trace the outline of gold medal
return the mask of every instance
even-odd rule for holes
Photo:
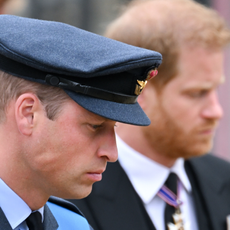
[[[173,217],[174,224],[172,223],[168,223],[167,226],[168,230],[185,230],[184,227],[184,225],[183,216],[179,207],[176,210],[175,215],[174,213],[172,217]]]

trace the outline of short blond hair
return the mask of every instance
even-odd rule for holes
[[[185,44],[188,44],[192,46],[201,46],[209,49],[223,49],[230,41],[230,31],[223,19],[219,16],[217,12],[198,3],[191,0],[136,0],[131,2],[117,19],[108,26],[105,36],[126,43],[136,46],[157,51],[163,55],[163,61],[159,69],[159,75],[150,81],[159,88],[161,88],[170,80],[177,75],[177,62],[181,47]]]
[[[6,112],[7,107],[12,100],[16,100],[21,94],[30,92],[35,94],[39,99],[43,105],[47,115],[48,119],[54,120],[57,116],[60,111],[61,111],[63,103],[71,99],[61,88],[40,84],[35,82],[29,81],[13,76],[2,71],[0,71],[0,83],[1,81],[0,88],[0,123],[5,121],[6,116],[5,112]]]

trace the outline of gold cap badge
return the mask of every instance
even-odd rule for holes
[[[140,94],[146,85],[148,80],[149,80],[156,76],[158,73],[157,69],[156,68],[154,69],[149,71],[147,77],[145,81],[137,80],[138,85],[137,83],[136,85],[135,92],[133,92],[137,95],[141,95]]]
[[[147,83],[147,79],[146,81],[142,81],[138,80],[137,81],[138,84],[136,84],[135,93],[136,95],[140,95],[140,94],[146,85]]]

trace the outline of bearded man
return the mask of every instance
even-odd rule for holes
[[[147,127],[136,127],[128,125],[119,124],[116,129],[119,158],[117,163],[107,165],[109,169],[104,173],[102,182],[95,184],[91,195],[84,200],[74,201],[82,210],[95,230],[153,230],[178,229],[201,230],[222,230],[227,229],[226,217],[230,214],[230,164],[209,154],[204,154],[211,150],[215,131],[219,120],[224,115],[217,96],[217,88],[224,81],[223,62],[223,49],[230,40],[230,32],[223,21],[216,12],[192,1],[184,0],[143,0],[131,2],[123,14],[110,25],[106,33],[107,37],[137,46],[161,52],[163,56],[163,62],[159,70],[158,76],[148,83],[139,99],[139,103],[151,120],[151,125]]]

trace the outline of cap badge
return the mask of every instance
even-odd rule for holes
[[[158,72],[157,68],[150,70],[148,73],[146,80],[144,81],[137,80],[138,85],[137,83],[136,85],[135,92],[133,92],[137,95],[141,95],[140,94],[146,85],[147,84],[147,80],[149,80],[156,76],[158,73]]]
[[[151,70],[148,72],[147,79],[148,80],[152,79],[154,77],[158,74],[158,70],[156,68],[153,70]]]
[[[135,93],[136,95],[140,95],[140,94],[146,85],[147,83],[147,79],[146,81],[142,81],[138,80],[137,81],[138,84],[136,84]]]

